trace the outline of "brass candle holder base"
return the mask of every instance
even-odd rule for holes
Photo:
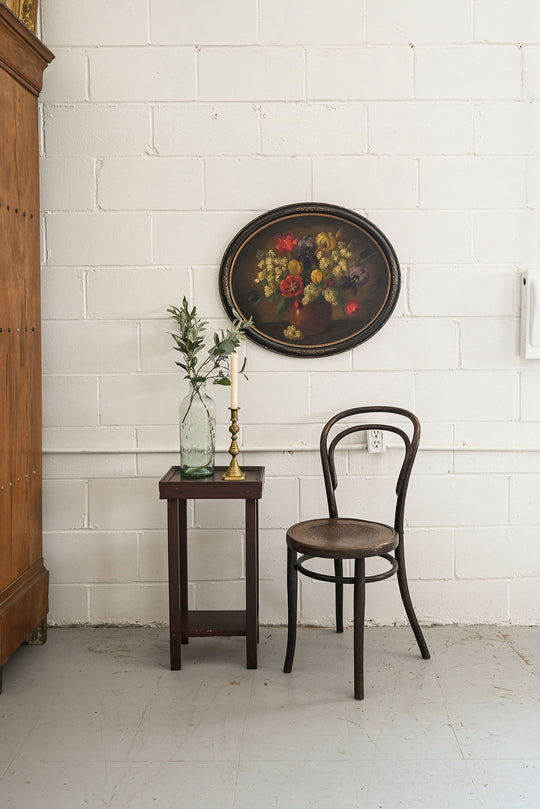
[[[226,481],[238,481],[245,480],[245,474],[240,468],[235,457],[239,454],[239,450],[236,438],[239,431],[238,422],[238,412],[239,408],[229,408],[231,412],[231,423],[229,428],[232,438],[229,450],[229,454],[231,455],[231,461],[227,471],[223,474],[222,479]]]

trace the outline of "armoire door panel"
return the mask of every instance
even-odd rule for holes
[[[41,433],[40,261],[39,182],[39,139],[37,97],[42,85],[42,73],[54,55],[0,2],[0,692],[2,666],[10,655],[38,625],[44,627],[48,608],[48,576],[42,557]]]
[[[0,412],[4,417],[0,418],[0,593],[11,580],[12,560],[11,489],[11,453],[10,448],[11,442],[10,419],[6,416],[9,412],[8,381],[10,377],[8,369],[8,356],[7,334],[3,329],[0,335]],[[2,321],[1,312],[2,303],[0,303],[0,325]]]

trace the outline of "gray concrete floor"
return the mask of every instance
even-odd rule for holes
[[[352,630],[339,636],[329,629],[300,628],[293,674],[281,673],[287,635],[283,628],[261,628],[258,671],[246,671],[244,639],[193,639],[183,648],[184,670],[175,673],[168,670],[168,630],[145,628],[95,628],[51,629],[45,647],[21,647],[4,668],[4,690],[0,698],[0,806],[4,809],[97,809],[101,807],[139,809],[265,809],[269,808],[442,809],[493,807],[526,809],[540,806],[540,628],[460,627],[427,628],[425,634],[433,659],[421,660],[409,627],[370,628],[366,632],[366,698],[362,703],[352,699]]]

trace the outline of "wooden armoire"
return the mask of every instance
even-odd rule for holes
[[[48,574],[42,557],[41,389],[39,158],[38,95],[41,89],[43,71],[54,55],[4,6],[0,4],[0,691],[3,665],[23,641],[45,642],[48,605]]]

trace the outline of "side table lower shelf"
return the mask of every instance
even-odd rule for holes
[[[246,612],[242,610],[189,610],[181,612],[181,629],[182,639],[191,637],[220,636],[246,636]]]

